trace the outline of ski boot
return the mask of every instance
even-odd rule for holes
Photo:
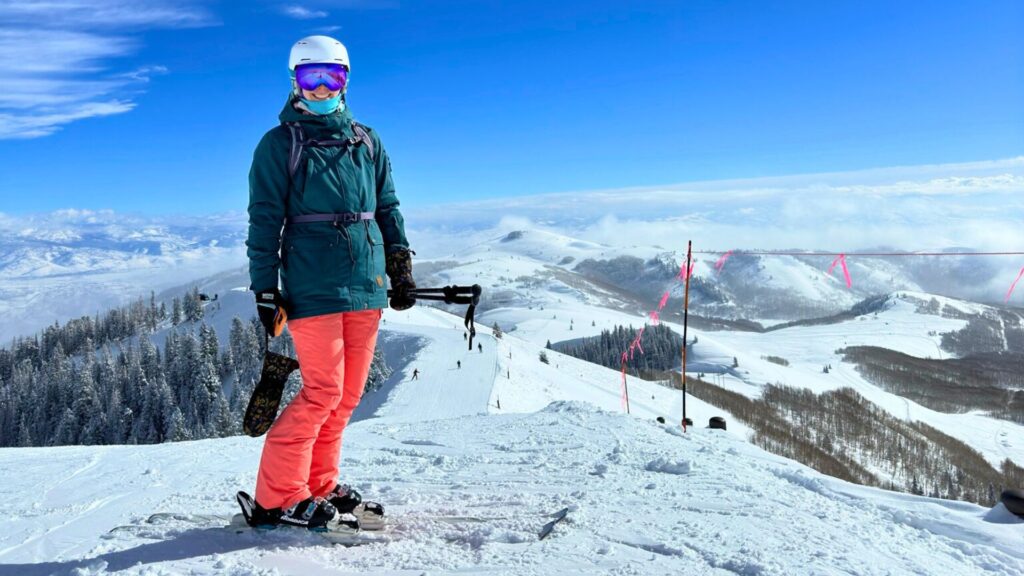
[[[329,501],[322,499],[307,498],[284,510],[277,508],[266,509],[261,506],[245,493],[240,492],[237,498],[246,521],[251,527],[271,529],[281,526],[300,527],[315,531],[327,531],[333,528],[332,524],[338,515],[336,509]],[[354,522],[354,530],[358,531],[358,522]]]

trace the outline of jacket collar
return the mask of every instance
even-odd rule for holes
[[[294,95],[290,95],[284,107],[278,116],[282,123],[291,122],[303,122],[306,126],[321,128],[332,131],[347,131],[352,121],[352,115],[347,103],[343,109],[327,115],[317,115],[305,113],[294,106],[297,99]]]

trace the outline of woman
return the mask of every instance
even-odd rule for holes
[[[337,512],[351,512],[360,502],[360,496],[337,480],[343,430],[360,400],[374,351],[382,310],[387,304],[387,290],[382,275],[389,276],[393,291],[390,307],[401,311],[414,305],[411,254],[391,176],[389,159],[375,131],[354,122],[345,101],[350,65],[346,48],[337,39],[312,35],[294,44],[289,59],[293,90],[280,116],[281,124],[267,132],[256,148],[250,174],[249,229],[247,242],[251,281],[261,322],[272,337],[276,319],[284,309],[300,366],[302,389],[268,431],[260,464],[251,521],[254,525],[290,525],[322,530]]]

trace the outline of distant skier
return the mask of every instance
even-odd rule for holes
[[[457,361],[457,369],[461,369],[461,361],[459,361],[461,360]]]
[[[464,341],[468,339],[468,335],[465,331],[464,334]]]
[[[308,36],[292,46],[289,61],[293,88],[279,117],[282,123],[266,133],[256,148],[250,172],[248,248],[249,270],[260,319],[270,336],[274,336],[275,318],[287,313],[287,322],[301,367],[302,388],[268,431],[259,466],[253,509],[242,508],[251,526],[283,525],[322,529],[339,513],[353,512],[361,502],[361,495],[338,480],[342,434],[361,397],[374,352],[383,308],[388,305],[383,273],[389,277],[393,291],[390,307],[400,311],[414,306],[411,256],[387,155],[376,132],[355,122],[345,100],[350,67],[347,50],[338,40],[325,36]],[[383,509],[365,502],[358,510],[383,513]],[[279,270],[284,285],[279,292]],[[337,242],[340,233],[349,240]]]
[[[417,380],[419,372],[418,369],[414,369],[412,380]]]
[[[482,352],[482,344],[480,343],[478,343],[478,349],[481,354]]]

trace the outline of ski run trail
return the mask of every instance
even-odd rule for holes
[[[679,427],[680,393],[630,377],[631,414],[622,411],[618,373],[549,351],[550,365],[537,360],[541,345],[507,334],[497,341],[486,326],[479,326],[483,352],[466,350],[461,319],[436,310],[416,308],[404,313],[387,312],[381,346],[406,352],[401,359],[388,354],[395,372],[383,389],[368,395],[345,435],[341,478],[386,507],[392,525],[384,541],[353,547],[332,545],[322,537],[294,529],[237,532],[223,527],[236,510],[235,491],[252,491],[263,438],[238,437],[144,446],[13,448],[0,450],[0,487],[5,525],[0,532],[0,574],[7,576],[123,574],[256,575],[620,574],[650,575],[931,574],[935,575],[1024,574],[1024,522],[1003,509],[901,494],[848,484],[748,444],[746,429],[730,419],[728,431],[706,429],[703,424],[720,411],[691,398],[687,410],[698,425],[684,433]],[[552,512],[570,511],[543,541],[537,537]]]

